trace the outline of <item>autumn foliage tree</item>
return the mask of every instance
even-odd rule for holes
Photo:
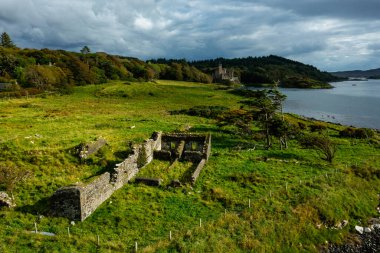
[[[131,57],[118,56],[100,52],[92,53],[88,46],[84,46],[78,53],[61,50],[57,50],[43,49],[39,50],[33,49],[19,49],[15,47],[8,34],[3,33],[1,37],[0,52],[0,82],[10,82],[19,83],[23,89],[39,88],[34,90],[41,92],[45,90],[54,90],[61,93],[71,89],[72,86],[77,85],[98,84],[107,82],[111,80],[138,81],[152,81],[156,79],[162,79],[191,81],[207,83],[211,82],[211,77],[193,66],[184,61],[171,64],[166,64],[147,62]]]

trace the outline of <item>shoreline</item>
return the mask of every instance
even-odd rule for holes
[[[318,119],[311,117],[310,117],[303,115],[298,114],[291,112],[285,112],[285,113],[298,118],[305,120],[314,122],[318,122],[330,124],[342,127],[358,128],[358,129],[362,128],[366,129],[370,129],[377,132],[378,133],[380,133],[380,127],[379,129],[377,128],[359,127],[360,126],[347,125],[340,123],[328,121]]]
[[[284,107],[283,111],[287,113],[297,114],[306,118],[318,121],[347,126],[348,127],[372,129],[376,131],[380,131],[380,120],[373,110],[364,117],[357,108],[361,108],[365,111],[366,106],[360,106],[367,101],[364,99],[355,97],[354,104],[350,104],[350,106],[359,105],[352,110],[352,111],[345,109],[344,103],[350,103],[351,100],[345,94],[342,100],[339,91],[331,92],[318,89],[282,88],[278,90],[283,94],[287,96],[287,98],[283,106]],[[316,96],[318,96],[321,95],[321,99],[327,99],[326,103],[330,106],[336,105],[338,109],[333,109],[329,110]],[[261,87],[243,86],[242,89],[251,90],[271,89],[273,87]],[[371,105],[377,105],[375,98],[371,97]],[[334,102],[335,98],[340,99],[339,102]],[[339,85],[335,85],[332,83],[336,87],[333,89],[338,89]],[[308,98],[313,105],[314,106],[309,105]],[[353,86],[352,93],[356,90]],[[356,104],[360,102],[362,104]]]
[[[352,234],[352,236],[348,238],[349,240],[342,244],[329,244],[326,250],[321,252],[336,253],[356,252],[367,253],[372,253],[378,251],[380,246],[380,229],[376,228],[369,232],[361,234]]]

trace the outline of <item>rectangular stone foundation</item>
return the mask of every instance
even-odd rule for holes
[[[148,164],[157,156],[164,159],[182,159],[194,162],[199,163],[191,178],[193,184],[196,180],[210,155],[211,145],[211,135],[204,135],[183,133],[175,134],[163,134],[160,132],[155,132],[152,137],[141,144],[134,147],[132,154],[115,168],[111,173],[107,172],[94,179],[91,183],[85,184],[81,184],[60,188],[54,193],[51,199],[51,215],[65,217],[71,220],[78,220],[83,221],[89,216],[118,189],[120,188],[136,175],[142,167]],[[138,179],[141,181],[147,182],[152,185],[161,185],[160,179]]]

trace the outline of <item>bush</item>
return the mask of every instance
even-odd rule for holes
[[[340,137],[345,137],[363,139],[372,138],[374,135],[374,131],[370,129],[364,128],[353,128],[349,127],[345,129],[340,131],[339,134]]]
[[[322,159],[323,159],[331,163],[332,163],[333,159],[334,159],[337,148],[336,144],[327,136],[323,135],[303,135],[299,141],[301,145],[305,148],[312,148],[318,151],[323,157]]]
[[[177,110],[169,112],[173,115],[180,114],[184,114],[192,116],[196,116],[208,118],[216,118],[220,115],[228,110],[228,108],[227,107],[219,106],[196,106],[189,109]]]
[[[252,124],[254,115],[253,115],[251,111],[249,111],[242,109],[238,109],[236,110],[232,110],[226,111],[218,115],[217,119],[218,123],[217,123],[219,127],[226,126],[232,126],[236,127],[237,131],[236,133],[243,136],[251,136],[252,132]]]
[[[30,172],[22,170],[18,167],[8,166],[4,165],[0,165],[0,190],[5,190],[11,192],[12,192],[15,187],[17,183],[21,183],[23,181],[29,176]]]
[[[302,122],[298,122],[299,129],[304,130],[306,130],[307,127],[306,124],[305,124]]]
[[[355,165],[351,167],[351,171],[357,176],[367,180],[374,179],[380,179],[380,170],[373,167],[363,166],[359,166]]]
[[[321,124],[312,124],[314,125],[310,125],[310,130],[313,132],[321,132],[327,129],[327,127]]]

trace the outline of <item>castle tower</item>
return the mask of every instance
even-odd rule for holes
[[[218,71],[219,75],[222,75],[223,73],[223,68],[221,63],[219,63]]]

